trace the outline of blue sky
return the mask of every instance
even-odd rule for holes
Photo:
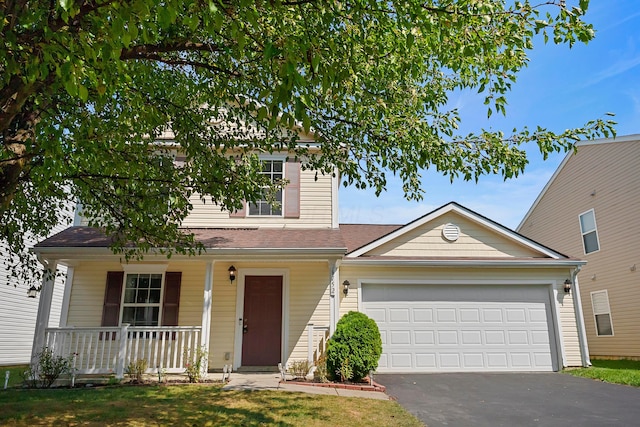
[[[509,103],[506,117],[487,121],[485,105],[472,92],[458,94],[450,100],[451,104],[457,106],[462,117],[461,135],[484,127],[507,132],[514,128],[542,126],[555,131],[578,127],[609,112],[615,113],[617,136],[640,134],[640,2],[636,0],[592,0],[585,20],[595,25],[596,37],[588,45],[578,44],[573,46],[538,43],[530,54],[529,66],[522,71],[507,98]],[[400,180],[390,179],[387,191],[377,198],[372,190],[340,189],[340,222],[345,223],[383,223],[402,224],[421,216],[450,201],[455,201],[514,230],[564,157],[564,153],[556,154],[543,161],[535,145],[527,149],[530,162],[524,173],[517,178],[505,181],[500,176],[485,176],[477,183],[458,180],[451,184],[449,179],[431,171],[424,172],[422,183],[426,193],[421,202],[410,202],[404,199]]]

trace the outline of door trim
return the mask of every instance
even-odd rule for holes
[[[246,276],[277,276],[282,277],[282,318],[281,341],[281,361],[284,365],[288,357],[289,310],[289,269],[283,268],[238,268],[238,274],[236,296],[236,307],[234,323],[235,324],[233,368],[236,369],[242,366],[242,320],[244,308],[245,280]]]

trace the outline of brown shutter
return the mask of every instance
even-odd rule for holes
[[[246,202],[243,202],[243,207],[240,209],[236,211],[230,212],[229,215],[230,218],[244,218],[246,215]]]
[[[165,278],[163,307],[162,320],[162,326],[178,326],[178,318],[180,294],[181,282],[181,272],[165,272]]]
[[[299,162],[292,159],[285,163],[285,177],[289,182],[284,191],[284,218],[300,218],[300,178],[301,166]]]
[[[120,307],[123,283],[124,276],[124,272],[120,271],[109,271],[107,274],[107,280],[103,307],[102,320],[101,326],[118,326],[120,318]]]

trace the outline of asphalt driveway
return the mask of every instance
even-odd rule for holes
[[[605,383],[558,373],[492,374],[379,374],[374,379],[387,387],[387,394],[395,398],[400,404],[430,427],[447,426],[492,426],[559,426],[563,427],[640,426],[640,388]]]

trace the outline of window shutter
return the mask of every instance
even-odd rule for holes
[[[124,272],[120,271],[109,271],[107,274],[107,279],[105,293],[101,326],[119,326],[120,309]]]
[[[178,318],[180,294],[181,282],[181,272],[165,272],[165,281],[163,305],[162,326],[178,326]]]
[[[294,160],[290,160],[285,163],[285,178],[290,182],[284,189],[285,194],[284,197],[284,218],[300,218],[300,179],[301,167],[300,162]]]
[[[229,215],[230,218],[244,218],[246,215],[246,202],[243,202],[243,207],[240,209],[236,211],[230,212]]]

